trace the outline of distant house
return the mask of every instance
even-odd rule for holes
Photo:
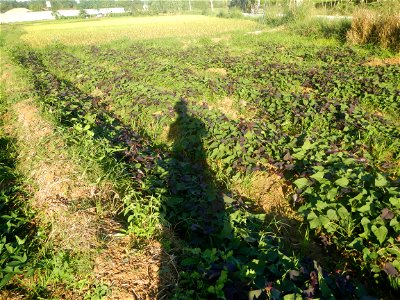
[[[83,10],[85,11],[87,15],[91,16],[95,16],[99,14],[99,10],[97,9],[87,9]]]
[[[79,10],[59,10],[55,13],[57,13],[57,15],[64,17],[75,17],[79,16],[80,12]]]
[[[124,13],[126,9],[122,8],[101,8],[99,9],[85,9],[85,11],[88,15],[93,16],[99,16],[108,15],[112,13]]]
[[[28,9],[24,8],[14,8],[2,14],[0,14],[0,23],[24,22],[29,21],[50,20],[52,20],[56,18],[53,16],[51,11],[40,11],[34,12]]]
[[[124,13],[125,11],[125,9],[124,8],[120,8],[116,7],[118,8],[103,8],[99,9],[99,13],[107,15],[113,13],[113,14],[116,13],[116,14],[120,13]]]

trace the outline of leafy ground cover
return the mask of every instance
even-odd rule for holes
[[[16,152],[11,138],[1,132],[0,143],[0,197],[1,202],[0,211],[1,228],[0,235],[0,288],[5,287],[10,279],[16,275],[22,274],[24,268],[28,261],[28,257],[31,258],[31,251],[34,246],[35,239],[31,238],[35,236],[36,231],[34,221],[32,223],[33,211],[23,203],[27,196],[21,187],[20,179],[15,170],[15,161],[14,157]]]
[[[232,38],[213,40],[205,38],[182,43],[178,40],[123,41],[115,44],[75,47],[57,44],[42,49],[12,48],[13,57],[30,75],[42,107],[59,118],[58,125],[105,148],[100,162],[106,170],[115,162],[124,170],[123,178],[131,178],[125,193],[123,212],[128,223],[126,231],[143,242],[148,238],[158,236],[166,250],[177,255],[179,277],[176,286],[170,287],[169,297],[173,299],[239,299],[258,297],[294,299],[298,297],[323,298],[360,298],[367,294],[361,283],[374,287],[387,287],[387,296],[398,292],[400,265],[399,234],[400,186],[400,133],[397,112],[399,108],[399,65],[370,65],[370,53],[339,45],[316,45],[311,41],[283,43],[266,34],[255,36],[241,34]],[[288,247],[287,238],[276,231],[277,223],[270,220],[274,212],[265,213],[250,199],[245,198],[236,187],[258,172],[275,172],[287,182],[287,199],[304,218],[304,224],[320,244],[320,251],[333,258],[331,263],[324,262],[304,248]]]

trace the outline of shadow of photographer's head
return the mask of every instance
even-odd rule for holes
[[[177,116],[186,116],[187,114],[187,104],[185,100],[182,99],[176,103],[174,107],[175,112],[179,115]]]

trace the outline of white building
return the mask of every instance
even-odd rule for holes
[[[8,11],[2,14],[0,14],[0,23],[24,22],[30,21],[49,20],[54,20],[55,18],[51,11],[42,11],[34,12],[29,10],[25,8],[16,8]]]
[[[79,10],[59,10],[56,12],[59,16],[68,17],[75,17],[79,16],[80,12]]]
[[[125,11],[125,9],[123,8],[101,8],[99,9],[85,9],[85,12],[89,15],[99,15],[99,14],[103,15],[107,15],[113,13],[124,13]]]
[[[26,22],[27,21],[52,20],[56,19],[55,15],[66,17],[75,17],[79,16],[80,12],[79,10],[59,10],[55,13],[51,11],[42,11],[34,12],[25,8],[16,8],[8,11],[0,15],[0,23]],[[88,15],[93,16],[104,15],[123,13],[125,12],[125,9],[116,7],[116,8],[87,9],[84,10]]]

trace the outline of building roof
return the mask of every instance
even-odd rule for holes
[[[14,8],[10,10],[6,11],[8,12],[3,13],[7,15],[12,14],[20,14],[29,12],[32,11],[26,8]]]

